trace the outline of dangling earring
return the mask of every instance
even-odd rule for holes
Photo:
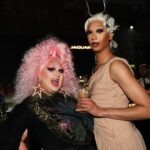
[[[96,66],[98,62],[97,59],[96,54],[95,56],[95,64]]]
[[[45,89],[41,88],[40,82],[38,85],[33,87],[34,90],[32,96],[38,95],[41,99],[42,97],[42,93],[44,90]]]
[[[110,47],[113,48],[117,48],[118,46],[117,42],[113,40],[111,40],[110,43]]]

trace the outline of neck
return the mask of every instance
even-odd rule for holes
[[[99,53],[96,53],[97,65],[101,65],[106,63],[112,58],[115,56],[110,50],[106,50],[108,51],[103,51]]]

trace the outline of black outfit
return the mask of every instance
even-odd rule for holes
[[[14,109],[9,114],[7,119],[2,126],[0,130],[0,150],[17,150],[23,133],[26,128],[28,129],[28,142],[30,150],[76,150],[90,150],[91,146],[90,146],[93,141],[93,117],[85,113],[80,113],[75,111],[76,104],[77,102],[75,98],[71,96],[65,95],[61,93],[57,93],[53,95],[42,94],[41,100],[38,95],[31,97],[26,98],[21,104],[16,105]]]

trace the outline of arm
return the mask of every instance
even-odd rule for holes
[[[19,147],[19,149],[17,150],[28,150],[27,145],[22,141],[21,140]]]
[[[28,130],[26,129],[23,134],[21,138],[21,143],[20,141],[19,149],[17,150],[28,150],[27,144],[26,141],[28,133]]]
[[[90,113],[96,117],[103,117],[116,119],[125,120],[138,120],[143,119],[150,118],[150,98],[143,87],[142,87],[133,75],[131,71],[128,66],[124,63],[120,61],[115,61],[111,64],[110,69],[110,75],[113,81],[119,84],[119,85],[127,96],[128,96],[130,100],[131,100],[136,104],[135,107],[123,108],[102,108],[98,106],[92,101],[81,101],[78,103],[78,107],[77,111],[86,111]]]
[[[11,111],[7,119],[2,126],[2,128],[0,130],[0,149],[3,150],[18,149],[20,144],[21,138],[30,121],[30,114],[27,108],[24,104],[19,104]],[[8,143],[10,144],[7,144]]]

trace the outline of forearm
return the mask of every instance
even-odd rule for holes
[[[150,105],[148,101],[143,104],[138,104],[136,103],[134,107],[120,108],[106,108],[96,105],[94,101],[85,99],[78,102],[76,111],[84,111],[89,113],[95,117],[104,118],[109,118],[121,120],[135,120],[150,119]]]
[[[123,108],[100,108],[98,112],[97,110],[97,117],[109,118],[121,120],[139,120],[146,119],[150,118],[150,111],[143,106],[139,106],[137,105],[133,107]]]

